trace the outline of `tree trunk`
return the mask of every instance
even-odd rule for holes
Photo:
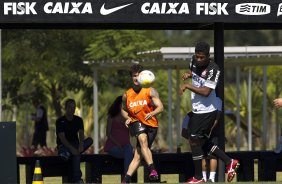
[[[57,118],[61,117],[62,115],[60,100],[60,88],[59,86],[57,90],[55,83],[54,85],[53,83],[51,86],[51,92],[52,102],[55,112]]]

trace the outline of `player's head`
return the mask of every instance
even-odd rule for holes
[[[75,113],[76,103],[74,99],[70,99],[70,98],[66,100],[65,103],[65,110],[67,115],[73,115]]]
[[[198,42],[195,47],[195,55],[196,65],[200,66],[204,66],[208,64],[210,55],[210,47],[208,43],[204,42]]]
[[[130,67],[129,72],[129,73],[133,81],[133,84],[136,86],[140,85],[139,84],[137,80],[138,76],[141,71],[143,71],[143,66],[139,64],[134,64]]]

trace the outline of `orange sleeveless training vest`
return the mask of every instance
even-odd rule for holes
[[[158,127],[158,122],[156,116],[154,116],[146,121],[145,120],[145,115],[153,111],[154,109],[153,103],[150,97],[151,89],[152,88],[142,88],[140,92],[138,93],[137,93],[132,89],[134,88],[130,88],[130,89],[126,91],[126,96],[127,100],[126,103],[129,115],[133,120],[133,122],[136,121],[140,121],[144,124],[153,127]]]

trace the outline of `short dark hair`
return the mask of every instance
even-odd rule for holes
[[[122,103],[122,96],[118,96],[115,100],[111,105],[109,109],[108,110],[108,115],[112,118],[116,116],[121,112],[121,108],[120,107]]]
[[[65,102],[65,109],[66,109],[68,104],[70,103],[74,103],[75,104],[76,103],[74,99],[68,98]]]
[[[129,72],[130,76],[134,75],[132,74],[135,73],[141,73],[139,72],[143,71],[143,66],[139,64],[134,64],[130,67]]]
[[[208,43],[204,42],[198,42],[195,47],[195,52],[198,53],[196,52],[201,52],[205,54],[205,55],[209,55],[210,51],[210,45]]]

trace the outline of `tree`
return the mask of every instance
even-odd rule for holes
[[[32,106],[32,101],[38,100],[49,108],[48,114],[51,121],[62,115],[61,103],[67,96],[69,91],[77,93],[86,86],[89,85],[87,78],[91,73],[90,69],[82,63],[82,57],[89,42],[88,37],[88,31],[76,30],[3,30],[3,95],[4,107],[17,107],[17,128],[17,142],[19,145],[28,144],[29,132],[30,127],[28,117],[35,107]],[[50,124],[51,131],[53,126]]]
[[[4,86],[6,86],[3,91],[4,97],[8,95],[13,96],[12,103],[15,104],[19,104],[27,101],[31,102],[33,98],[40,98],[41,100],[49,98],[54,109],[57,117],[62,116],[61,107],[61,102],[65,97],[67,90],[77,91],[84,86],[84,76],[90,75],[90,70],[82,62],[82,57],[87,44],[87,35],[85,31],[47,30],[4,30],[3,33],[3,63],[4,73],[3,71]]]

